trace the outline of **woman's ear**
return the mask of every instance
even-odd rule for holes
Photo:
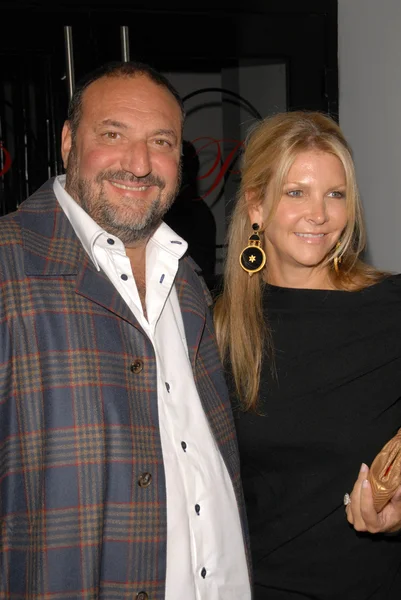
[[[245,192],[245,198],[247,203],[248,209],[248,213],[250,220],[251,224],[258,223],[261,227],[264,221],[263,208],[263,203],[258,196],[255,190],[249,190]]]

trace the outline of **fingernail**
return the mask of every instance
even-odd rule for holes
[[[363,462],[360,469],[360,473],[363,473],[368,471],[368,466],[364,463]]]
[[[363,479],[362,486],[363,488],[367,488],[368,486],[368,481],[366,478],[364,481]]]

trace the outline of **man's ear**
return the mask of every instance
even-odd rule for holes
[[[68,160],[71,149],[72,143],[72,137],[71,126],[69,121],[65,121],[62,131],[61,140],[61,154],[63,162],[64,168],[66,169],[68,165]]]
[[[264,221],[263,208],[263,203],[258,196],[255,190],[249,190],[245,192],[245,198],[247,203],[248,209],[248,213],[250,220],[251,224],[258,223],[261,227]]]

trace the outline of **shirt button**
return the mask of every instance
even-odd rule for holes
[[[122,280],[126,281],[128,280],[128,276],[126,274],[122,274],[121,277]]]
[[[195,505],[195,510],[198,516],[200,513],[200,505],[198,504]]]
[[[185,441],[182,441],[181,444],[181,446],[184,451],[185,452],[187,448],[187,445]]]
[[[142,361],[138,359],[131,364],[130,369],[132,373],[136,374],[140,373],[143,369],[143,361]]]
[[[112,238],[108,238],[107,241],[108,244],[113,245],[114,245],[115,242],[114,241]]]
[[[148,600],[149,597],[147,593],[143,591],[140,591],[136,596],[136,600]]]
[[[206,567],[203,567],[201,573],[202,578],[205,578],[207,573],[206,569],[204,568]]]
[[[145,472],[140,475],[138,479],[138,485],[143,488],[148,487],[150,484],[152,479],[152,475],[148,472]]]
[[[165,384],[168,394],[170,391],[170,384],[167,382],[165,382]]]

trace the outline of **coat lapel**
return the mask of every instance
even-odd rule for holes
[[[178,272],[176,285],[181,307],[190,358],[200,399],[202,404],[212,432],[233,482],[237,481],[239,472],[238,451],[236,441],[234,424],[231,407],[215,338],[211,314],[208,314],[207,305],[212,305],[212,299],[204,281],[196,272],[197,266],[191,259],[185,258]],[[198,356],[200,346],[202,349]]]
[[[199,269],[195,262],[190,258],[187,257],[181,260],[175,283],[181,309],[191,365],[194,371],[197,352],[205,325],[206,317],[205,296],[208,292],[203,287],[202,280],[197,273]]]
[[[34,194],[26,201],[20,205],[19,212],[22,228],[24,251],[25,274],[38,277],[65,276],[75,277],[76,287],[76,293],[114,313],[137,328],[141,329],[139,324],[128,307],[115,288],[104,273],[97,270],[93,263],[86,253],[75,233],[68,219],[56,200],[53,190],[53,180],[49,180]]]

